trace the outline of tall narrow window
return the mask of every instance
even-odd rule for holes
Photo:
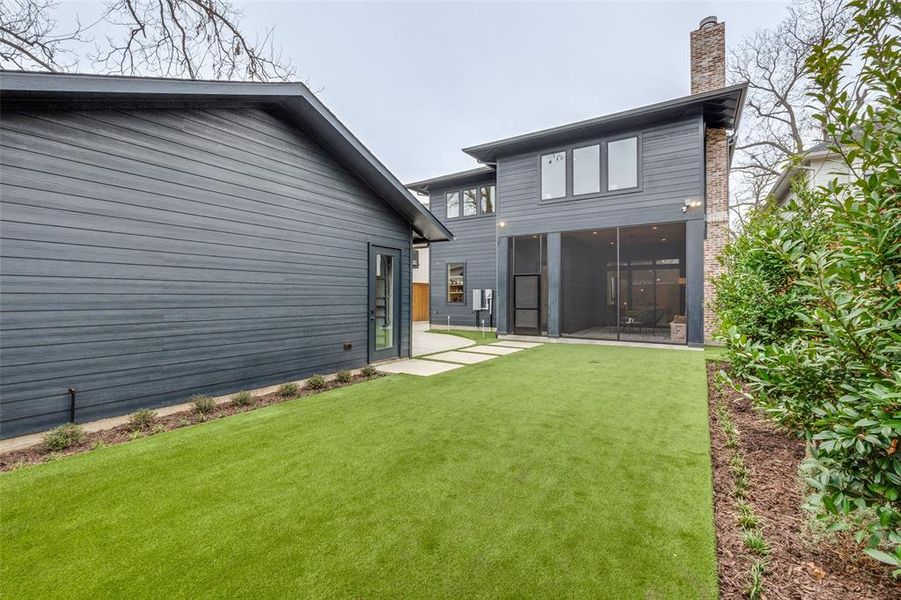
[[[566,151],[562,151],[541,156],[541,199],[563,198],[566,194]]]
[[[461,304],[465,302],[464,286],[464,263],[447,263],[447,302],[455,304],[459,303]]]
[[[574,149],[572,154],[573,168],[573,195],[579,195],[593,193],[598,193],[600,190],[600,145],[593,145]]]
[[[494,185],[481,187],[480,194],[481,192],[481,212],[484,214],[490,214],[495,213],[496,208],[495,187]]]
[[[446,195],[446,216],[448,219],[460,217],[460,192],[451,192]]]
[[[638,186],[638,142],[636,137],[632,137],[607,143],[607,175],[608,179],[607,190],[612,191],[634,188]]]
[[[478,214],[478,207],[476,195],[476,189],[468,189],[463,191],[463,216],[473,216]]]

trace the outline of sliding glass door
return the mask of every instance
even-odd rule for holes
[[[561,334],[571,337],[685,344],[686,297],[685,276],[685,226],[681,223],[570,232],[562,234],[561,279]]]

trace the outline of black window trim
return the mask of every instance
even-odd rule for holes
[[[445,305],[450,306],[466,306],[467,304],[466,289],[467,291],[466,280],[467,268],[465,259],[464,261],[455,260],[453,261],[447,261],[445,267]],[[463,265],[463,287],[462,302],[452,302],[449,300],[450,276],[450,269],[452,265]]]
[[[498,208],[498,198],[496,182],[493,181],[488,183],[478,183],[461,187],[462,188],[449,189],[443,192],[445,200],[444,221],[455,221],[473,219],[484,217],[496,217]],[[463,191],[476,189],[476,214],[472,215],[463,215]],[[493,187],[495,191],[494,194],[494,211],[489,213],[482,211],[482,187]],[[459,194],[459,214],[455,217],[447,217],[447,196],[455,193]]]
[[[546,204],[612,197],[637,193],[643,191],[643,163],[642,159],[643,137],[643,131],[638,131],[612,136],[587,140],[583,140],[568,145],[540,151],[536,157],[539,184],[537,193],[539,204]],[[608,177],[607,160],[607,143],[636,137],[637,180],[638,186],[611,191],[607,190]],[[589,147],[596,145],[600,145],[600,191],[577,195],[572,192],[574,188],[572,154],[573,150]],[[541,192],[542,175],[541,170],[541,160],[543,156],[565,151],[566,157],[566,196],[543,199]]]

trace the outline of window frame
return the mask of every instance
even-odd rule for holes
[[[447,215],[447,197],[453,194],[457,194],[458,198],[458,211],[457,216],[453,217],[445,216],[445,221],[456,221],[470,219],[476,219],[482,217],[496,217],[498,208],[498,198],[496,180],[491,182],[470,184],[457,188],[449,189],[441,193],[445,199],[445,215]],[[471,190],[475,190],[476,213],[469,215],[463,215],[463,193]],[[482,210],[482,188],[489,187],[494,188],[494,211],[489,213]]]
[[[478,213],[480,216],[497,215],[497,190],[496,183],[492,183],[488,184],[482,184],[477,186],[477,191]],[[483,210],[483,189],[492,187],[493,191],[492,195],[493,209],[490,213]]]
[[[601,162],[602,190],[607,194],[615,194],[632,192],[640,190],[642,186],[642,162],[641,158],[642,154],[641,138],[640,134],[631,134],[607,138],[603,142],[603,153]],[[609,180],[609,144],[614,142],[636,138],[636,185],[632,187],[613,190],[608,190]]]
[[[632,131],[619,135],[581,140],[565,146],[538,151],[535,157],[538,174],[538,182],[537,197],[539,204],[545,204],[612,197],[638,193],[643,191],[643,131]],[[607,143],[630,138],[636,138],[637,176],[637,187],[614,190],[607,190],[608,180],[607,157]],[[572,156],[574,150],[589,147],[596,145],[600,145],[600,192],[574,195],[573,163]],[[566,196],[543,200],[541,190],[542,177],[541,168],[541,157],[558,152],[566,152],[566,171],[567,177]]]
[[[466,261],[447,261],[445,268],[445,304],[449,306],[466,306],[466,274],[467,270]],[[462,277],[463,281],[462,286],[463,288],[461,301],[450,301],[450,270],[453,265],[461,265],[463,269],[463,273]]]
[[[473,187],[463,187],[460,193],[461,202],[460,207],[460,218],[471,218],[479,216],[480,212],[480,203],[479,186]],[[475,212],[472,214],[466,214],[464,208],[466,204],[465,198],[467,192],[473,192],[473,199]]]
[[[444,193],[445,211],[445,216],[446,220],[452,220],[461,218],[462,210],[462,194],[461,190],[454,190],[452,191],[448,191]],[[456,193],[457,199],[457,209],[455,217],[449,214],[449,206],[448,197]]]
[[[574,198],[593,196],[603,193],[605,189],[603,177],[604,153],[605,142],[598,142],[594,143],[575,145],[570,149],[570,163],[567,168],[572,172],[570,189],[568,191],[570,196]],[[579,194],[575,193],[575,165],[574,160],[576,151],[594,147],[598,147],[598,162],[597,166],[598,180],[598,190]]]
[[[551,202],[564,200],[571,196],[571,146],[540,151],[537,156],[538,168],[538,178],[539,182],[538,189],[538,197],[543,202]],[[542,157],[560,153],[564,153],[564,190],[563,195],[545,199],[543,196],[543,184],[544,178]]]

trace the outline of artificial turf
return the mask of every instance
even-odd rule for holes
[[[429,378],[396,375],[0,475],[0,588],[6,598],[330,597],[353,598],[534,597],[637,598],[714,598],[717,590],[703,352],[550,344]]]

